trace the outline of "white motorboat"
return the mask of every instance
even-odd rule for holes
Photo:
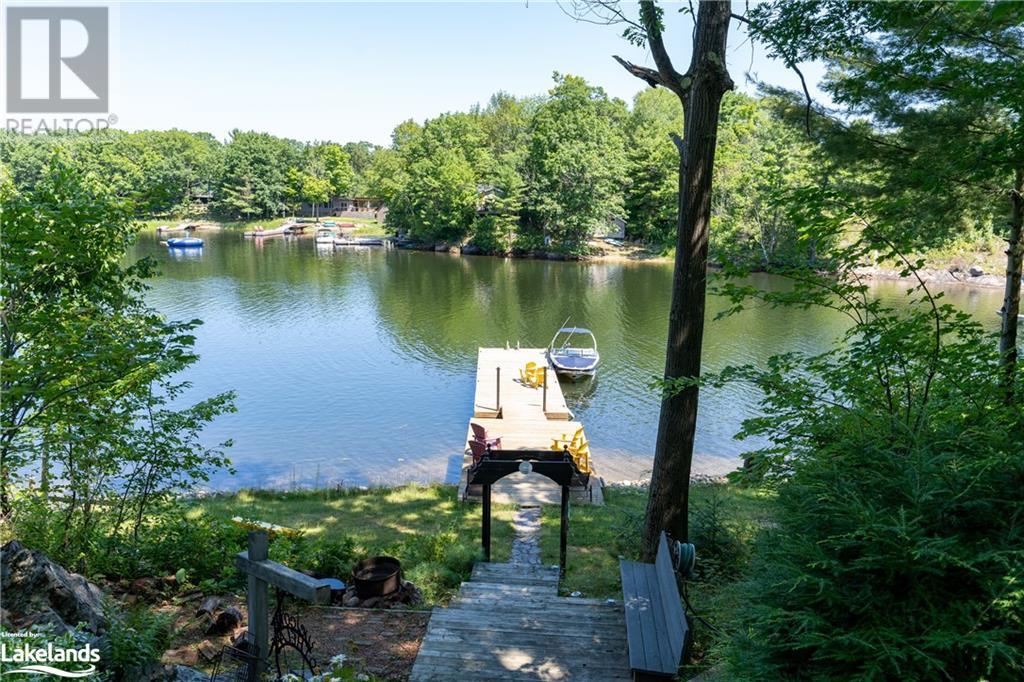
[[[596,339],[591,330],[585,328],[562,326],[552,339],[547,351],[548,360],[558,374],[573,379],[594,375],[600,360],[600,355],[597,349]]]
[[[333,230],[329,229],[319,228],[316,234],[315,240],[317,245],[326,245],[333,246],[335,238]]]

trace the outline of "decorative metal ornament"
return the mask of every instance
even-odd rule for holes
[[[270,646],[270,652],[274,661],[277,674],[277,680],[281,680],[286,673],[298,673],[301,679],[308,678],[304,674],[307,670],[311,676],[319,674],[320,670],[313,656],[313,646],[312,641],[306,629],[295,616],[285,613],[283,606],[287,594],[279,588],[276,591],[276,606],[271,622],[271,628],[272,634]],[[289,648],[297,652],[304,668],[300,671],[282,669],[282,663],[287,664],[287,659],[283,654]]]

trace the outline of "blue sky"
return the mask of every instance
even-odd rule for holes
[[[643,86],[611,59],[612,54],[650,65],[650,55],[621,38],[622,26],[601,26],[573,21],[555,2],[393,3],[279,3],[121,2],[117,11],[118,86],[113,109],[123,130],[177,128],[208,131],[223,139],[232,128],[259,130],[304,140],[365,140],[385,145],[395,124],[410,117],[419,121],[446,111],[463,110],[502,89],[519,96],[543,93],[551,87],[553,71],[580,75],[628,102]],[[734,79],[742,90],[753,90],[744,80],[749,69],[768,82],[797,88],[796,78],[733,28],[727,59]],[[675,12],[681,5],[669,6],[668,43],[680,71],[686,70],[690,49],[691,19]],[[813,82],[820,78],[821,69],[811,64],[804,70]],[[627,12],[635,17],[635,7],[625,6]]]

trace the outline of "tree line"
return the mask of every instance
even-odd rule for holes
[[[661,251],[675,243],[678,187],[678,155],[673,138],[684,131],[683,114],[673,94],[661,87],[643,90],[628,104],[579,77],[555,73],[553,87],[545,95],[520,98],[501,92],[467,111],[445,113],[420,123],[408,120],[397,125],[386,148],[363,142],[302,142],[258,132],[235,130],[222,142],[210,134],[177,130],[36,135],[0,134],[0,157],[19,188],[37,183],[54,148],[62,148],[74,162],[101,177],[115,195],[132,199],[137,217],[196,216],[205,211],[220,219],[261,219],[296,213],[302,204],[321,204],[336,196],[373,196],[388,205],[387,228],[416,241],[464,246],[491,253],[550,251],[585,254],[589,238],[611,232],[616,222],[625,222],[625,237]],[[993,163],[974,163],[969,185],[951,185],[951,191],[925,200],[920,191],[938,139],[927,131],[858,119],[840,121],[817,114],[809,120],[791,94],[766,88],[758,97],[730,91],[722,99],[711,204],[710,252],[712,261],[752,263],[771,268],[817,263],[830,244],[807,243],[785,207],[794,188],[843,191],[871,195],[891,193],[921,226],[917,246],[925,250],[966,243],[992,247],[1005,210],[993,193],[976,189],[1007,184]],[[913,175],[890,173],[884,160],[849,142],[854,134],[874,140],[875,148],[898,150],[911,144],[923,154],[922,168]],[[972,160],[986,159],[975,146]]]
[[[0,135],[0,158],[17,188],[31,188],[44,179],[52,155],[59,149],[68,163],[96,175],[115,196],[130,200],[136,217],[191,216],[208,209],[217,217],[232,219],[266,218],[295,212],[302,203],[323,203],[331,197],[365,193],[360,181],[376,146],[369,143],[302,142],[258,132],[233,130],[226,141],[218,141],[212,134],[173,130],[128,132],[117,130],[97,131],[85,134],[65,133],[26,136],[6,131]]]

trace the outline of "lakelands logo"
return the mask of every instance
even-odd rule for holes
[[[51,643],[44,647],[34,647],[28,644],[17,646],[8,646],[8,642],[0,642],[0,662],[7,664],[15,664],[17,668],[5,670],[8,675],[18,673],[34,675],[50,675],[63,678],[86,678],[97,672],[96,664],[100,659],[100,653],[88,643],[79,648],[56,647]]]
[[[113,116],[96,118],[55,117],[11,117],[12,114],[82,114],[108,112],[110,107],[111,73],[110,11],[108,7],[15,6],[6,8],[4,16],[5,67],[6,129],[24,132],[47,131],[57,129],[82,131],[107,127],[117,119]]]

